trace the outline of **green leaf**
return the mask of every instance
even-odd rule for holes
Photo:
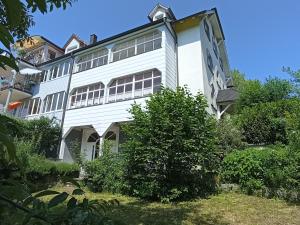
[[[18,73],[19,69],[16,63],[15,58],[11,57],[3,56],[5,55],[0,55],[0,64],[6,65],[14,69],[15,69]]]
[[[68,201],[67,206],[69,209],[72,208],[74,208],[75,207],[77,203],[77,199],[73,197]]]
[[[45,190],[40,192],[33,196],[36,198],[45,196],[50,195],[58,194],[61,193],[56,191],[50,190]]]
[[[24,9],[24,5],[22,4],[20,0],[2,0],[2,2],[6,11],[9,25],[12,27],[16,27],[19,26],[22,18],[21,17],[22,13],[21,13]]]
[[[85,193],[82,189],[78,188],[79,189],[74,189],[72,193],[72,195],[81,195]]]
[[[63,202],[68,198],[69,194],[65,192],[62,192],[51,199],[48,204],[48,208],[51,208]]]

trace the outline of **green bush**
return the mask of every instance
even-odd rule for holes
[[[299,109],[292,113],[287,113],[286,117],[287,119],[287,132],[288,140],[290,148],[294,151],[300,151],[300,106],[299,104]]]
[[[206,110],[207,105],[204,96],[200,94],[194,96],[185,88],[177,88],[176,92],[165,88],[159,93],[152,95],[146,103],[145,107],[135,104],[130,111],[133,117],[133,121],[124,126],[126,141],[124,145],[124,155],[126,160],[125,179],[128,185],[130,195],[148,199],[158,199],[162,201],[168,201],[189,198],[195,196],[205,196],[215,191],[216,183],[215,177],[218,167],[218,159],[215,146],[215,122],[208,114]]]
[[[288,190],[294,190],[300,194],[300,156],[299,152],[292,152],[285,148],[250,148],[243,151],[235,151],[226,156],[223,162],[221,176],[222,182],[241,184],[242,189],[249,193],[252,193],[258,190],[266,189],[274,191],[281,189]]]
[[[275,102],[265,103],[261,103],[256,105],[252,107],[246,107],[242,110],[238,116],[239,125],[247,142],[253,144],[275,144],[276,142],[280,142],[284,144],[288,142],[287,138],[286,129],[286,113],[290,112],[294,112],[298,110],[300,102],[300,99],[288,99]]]
[[[115,193],[119,193],[124,192],[125,188],[125,183],[123,179],[124,167],[124,162],[122,154],[118,154],[111,152],[111,146],[109,142],[105,142],[101,147],[103,154],[100,158],[90,161],[85,162],[84,167],[86,175],[85,182],[89,188],[93,191],[98,192],[103,191],[107,191]]]
[[[223,152],[223,156],[235,149],[239,149],[244,148],[245,144],[243,140],[244,138],[240,129],[237,125],[237,122],[234,116],[227,116],[226,117],[219,120],[217,124],[217,134],[218,148]]]

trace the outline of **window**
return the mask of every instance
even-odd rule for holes
[[[76,108],[93,105],[103,104],[104,94],[104,84],[100,83],[90,85],[86,86],[77,88],[76,89],[72,91],[72,93],[70,97],[70,108]]]
[[[53,66],[50,70],[49,75],[50,73],[49,80],[50,80],[61,77],[65,75],[68,75],[70,72],[72,68],[71,66],[71,62],[70,61],[66,61],[68,62],[61,63]]]
[[[50,59],[50,60],[55,58],[56,54],[54,51],[50,50],[48,50],[48,59]]]
[[[46,96],[43,102],[43,113],[48,112],[50,112],[60,110],[63,108],[64,100],[65,96],[65,92],[60,92],[52,94]]]
[[[152,32],[134,39],[118,44],[112,49],[113,55],[113,62],[117,61],[136,55],[141,54],[161,48],[162,36],[161,32],[157,30],[156,30]]]
[[[20,115],[21,113],[21,116],[31,115],[35,115],[39,114],[41,104],[41,100],[39,97],[37,98],[30,99],[24,102],[21,108]]]
[[[157,69],[153,69],[132,75],[116,79],[110,85],[108,91],[108,97],[107,101],[112,102],[121,101],[134,98],[135,97],[141,97],[149,95],[157,92],[160,90],[161,80],[161,73]]]
[[[204,19],[204,27],[207,37],[209,40],[210,41],[211,40],[210,37],[210,30],[209,26],[206,19],[205,21]]]
[[[40,73],[40,82],[45,82],[47,79],[47,72],[48,71],[44,70]]]
[[[108,50],[106,49],[103,49],[99,50],[95,51],[97,52],[90,53],[90,54],[79,57],[77,60],[76,72],[79,72],[87,70],[93,68],[101,66],[107,64],[108,60]]]
[[[217,46],[216,41],[213,41],[213,50],[215,54],[216,58],[218,58],[218,50]]]
[[[224,71],[223,62],[222,58],[220,56],[219,60],[220,66],[222,70],[223,71]]]
[[[213,63],[211,55],[208,49],[207,50],[207,63],[208,67],[211,72],[212,74],[213,72]]]

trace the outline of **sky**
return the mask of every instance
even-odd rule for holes
[[[288,78],[287,74],[282,72],[282,66],[289,66],[293,69],[300,69],[300,0],[294,0],[185,0],[160,0],[159,3],[170,7],[178,19],[206,9],[217,8],[225,35],[225,39],[231,69],[237,69],[246,74],[246,77],[250,79],[258,79],[263,81],[270,76],[275,76],[283,78]],[[42,35],[60,46],[64,45],[73,32],[88,43],[89,35],[94,33],[98,36],[98,40],[103,39],[149,22],[147,15],[158,2],[150,0],[79,0],[70,7],[65,10],[60,9],[45,15],[34,13],[35,26],[30,29],[30,35]]]

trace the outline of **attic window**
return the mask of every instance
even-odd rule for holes
[[[72,46],[66,49],[68,50],[65,52],[70,52],[75,50],[79,47],[77,46]]]
[[[210,35],[210,30],[209,26],[206,19],[205,21],[204,19],[204,27],[207,37],[209,40],[210,41],[211,40]]]
[[[163,18],[164,16],[164,14],[157,14],[159,15],[155,16],[155,19],[158,20]]]

